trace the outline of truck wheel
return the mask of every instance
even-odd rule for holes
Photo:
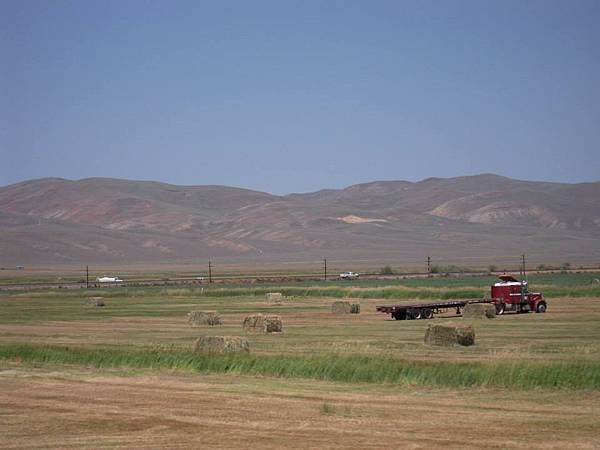
[[[547,309],[547,306],[545,302],[541,302],[537,304],[536,308],[536,312],[539,313],[545,313]]]
[[[426,308],[422,310],[422,318],[425,319],[432,319],[433,317],[433,310],[429,308]]]
[[[421,309],[417,309],[412,311],[412,317],[416,320],[421,319],[422,317],[422,311]]]
[[[505,311],[505,307],[503,303],[498,303],[494,306],[496,307],[496,315],[503,315]]]

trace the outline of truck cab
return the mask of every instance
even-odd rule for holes
[[[546,312],[547,306],[542,293],[536,292],[529,292],[527,281],[523,280],[520,281],[509,275],[501,275],[500,281],[491,286],[491,296],[496,306],[496,311],[499,316],[506,311],[513,311],[518,313],[527,312],[534,312],[541,313]]]

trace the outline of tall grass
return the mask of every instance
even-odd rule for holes
[[[490,293],[488,288],[469,287],[451,288],[413,288],[401,286],[391,286],[371,288],[365,287],[345,287],[335,286],[327,287],[313,286],[309,287],[247,288],[243,287],[227,288],[206,288],[202,290],[198,288],[181,289],[149,288],[132,288],[101,291],[92,290],[83,292],[85,296],[97,295],[109,298],[185,298],[210,297],[217,298],[235,297],[264,296],[267,292],[277,291],[288,297],[317,298],[341,298],[407,300],[419,299],[426,300],[448,300],[489,297]],[[572,298],[591,297],[600,297],[600,286],[535,286],[531,291],[541,291],[548,298],[568,297]],[[81,291],[47,291],[43,292],[32,292],[13,294],[12,297],[43,298],[78,298],[82,296]]]
[[[226,354],[220,355],[199,354],[181,350],[167,351],[159,349],[101,349],[23,344],[7,344],[0,347],[0,360],[16,360],[28,363],[40,363],[80,365],[98,368],[134,368],[180,370],[204,373],[219,373],[261,375],[288,378],[303,378],[343,382],[378,383],[390,383],[400,385],[414,385],[464,387],[490,386],[522,389],[545,388],[559,388],[600,389],[600,363],[593,362],[545,363],[526,361],[502,361],[494,363],[438,362],[408,361],[379,356],[347,356],[328,354],[311,356]]]
[[[405,299],[446,299],[477,298],[483,296],[483,290],[478,288],[452,288],[448,289],[434,288],[409,288],[402,286],[371,288],[330,286],[332,287],[311,286],[313,287],[280,287],[276,290],[289,297],[320,297],[343,298],[358,298]],[[212,297],[263,296],[274,289],[267,288],[212,288],[203,290],[202,295]]]

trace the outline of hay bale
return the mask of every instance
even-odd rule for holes
[[[473,327],[469,326],[448,324],[436,324],[434,325],[429,325],[425,333],[424,342],[427,344],[439,346],[452,346],[457,344],[465,346],[475,345],[475,333]]]
[[[282,332],[282,321],[280,316],[274,315],[269,315],[255,314],[257,315],[252,315],[245,318],[243,323],[243,327],[247,332],[268,333],[278,333]]]
[[[89,299],[88,297],[87,303],[88,305],[98,307],[104,307],[105,305],[104,298],[102,297],[90,297]]]
[[[223,323],[221,318],[217,311],[191,311],[188,315],[188,323],[192,326],[198,326],[207,325],[211,326],[216,325],[220,325]]]
[[[348,301],[337,301],[332,303],[331,308],[332,312],[336,314],[356,314],[360,313],[360,304],[356,303],[352,303]]]
[[[268,293],[267,292],[266,297],[267,302],[272,303],[281,303],[283,300],[283,294],[281,293]]]
[[[494,304],[490,303],[469,303],[462,309],[462,315],[464,318],[477,319],[491,319],[496,317],[496,308]]]
[[[195,341],[194,348],[194,352],[209,353],[249,352],[250,347],[247,339],[242,337],[216,336],[204,336],[199,338]]]
[[[280,317],[281,316],[271,315],[269,316],[265,316],[264,321],[264,327],[265,333],[282,333],[282,321]]]
[[[259,325],[259,323],[261,327],[263,322],[262,315],[258,314],[259,315],[255,315],[247,316],[244,320],[242,325],[244,330],[250,331],[254,331]]]

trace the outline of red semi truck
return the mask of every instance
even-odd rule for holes
[[[547,309],[547,304],[540,292],[528,292],[528,281],[520,281],[509,275],[501,275],[499,281],[491,286],[491,299],[470,299],[414,304],[388,305],[376,306],[377,311],[389,314],[396,320],[425,319],[431,319],[435,313],[440,313],[450,309],[456,309],[456,314],[461,314],[461,310],[467,303],[493,303],[496,308],[496,314],[501,315],[508,311],[512,311],[517,313],[530,312],[544,313]]]
[[[536,292],[528,292],[528,281],[519,281],[513,277],[508,275],[503,275],[499,277],[501,281],[494,284],[491,288],[491,296],[496,306],[496,311],[499,316],[506,311],[525,312],[533,312],[542,313],[546,312],[547,306],[542,293]]]

